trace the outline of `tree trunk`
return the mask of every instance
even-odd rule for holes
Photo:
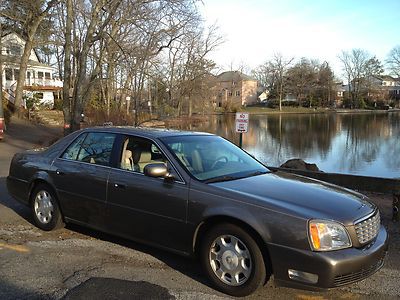
[[[0,129],[1,130],[4,130],[4,126],[5,122],[4,120],[3,101],[3,67],[2,56],[0,52]],[[0,22],[0,50],[1,52],[2,46],[2,25]],[[0,131],[0,137],[1,139],[2,132]]]
[[[34,36],[40,23],[43,18],[40,18],[29,28],[26,42],[25,43],[24,51],[20,61],[19,72],[15,93],[15,107],[18,111],[23,105],[23,91],[25,83],[26,74],[27,66],[31,52],[33,48],[33,42]]]
[[[86,81],[86,75],[87,61],[89,54],[90,49],[93,42],[93,38],[95,31],[96,26],[99,22],[98,15],[102,7],[100,0],[93,9],[89,26],[87,30],[86,36],[81,50],[78,54],[77,63],[77,73],[74,84],[74,88],[72,100],[72,115],[71,130],[75,131],[80,129],[81,114],[83,113],[84,104],[86,99],[84,98],[88,93],[89,88],[86,86],[84,90],[84,85]]]
[[[282,101],[283,87],[283,83],[281,78],[281,80],[279,90],[279,110],[282,111]]]
[[[23,54],[21,58],[19,73],[15,94],[15,106],[18,111],[21,108],[22,104],[23,89],[25,84],[27,66],[31,52],[33,48],[34,38],[36,34],[37,30],[39,26],[43,20],[47,15],[50,9],[58,3],[58,0],[51,0],[47,5],[46,9],[37,15],[30,13],[25,24],[27,32],[27,40],[26,40]]]
[[[193,101],[191,96],[189,96],[189,104],[188,102],[189,106],[188,111],[188,116],[191,117],[192,117]]]
[[[66,5],[67,11],[65,33],[64,58],[63,91],[63,104],[64,126],[64,135],[70,134],[71,130],[71,101],[70,97],[71,81],[71,51],[72,43],[71,34],[73,21],[72,23],[73,12],[72,5],[72,0],[66,0]]]

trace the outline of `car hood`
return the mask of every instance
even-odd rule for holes
[[[341,187],[302,176],[281,172],[276,172],[224,182],[214,183],[212,185],[224,191],[229,191],[229,197],[236,199],[234,200],[244,201],[273,210],[307,219],[325,219],[338,221],[345,225],[349,225],[353,224],[355,220],[359,219],[373,212],[376,208],[374,204],[370,203],[364,195]]]

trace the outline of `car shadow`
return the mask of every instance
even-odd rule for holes
[[[210,282],[206,279],[199,262],[195,257],[189,257],[183,256],[167,251],[126,239],[78,225],[74,224],[67,224],[67,229],[71,230],[77,233],[85,235],[93,238],[112,243],[128,248],[145,253],[154,257],[164,263],[171,268],[198,282],[211,288],[213,288]]]
[[[45,293],[45,292],[41,293],[31,290],[25,286],[20,286],[13,283],[7,280],[8,279],[1,278],[0,281],[0,299],[25,299],[38,300],[40,299],[55,300],[55,297],[52,296]]]

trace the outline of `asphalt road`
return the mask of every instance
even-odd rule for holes
[[[225,299],[229,297],[212,289],[209,285],[196,261],[77,226],[68,225],[67,228],[52,232],[44,232],[32,225],[29,209],[17,203],[8,195],[5,185],[5,180],[12,155],[16,152],[45,144],[61,133],[60,129],[36,126],[14,119],[3,142],[0,142],[0,299]],[[391,196],[371,195],[379,202],[385,222],[392,236],[391,248],[384,268],[373,276],[357,284],[321,293],[310,292],[274,286],[273,277],[264,287],[247,299],[395,299],[400,298],[400,265],[399,254],[400,250],[399,231],[400,225],[389,221]]]

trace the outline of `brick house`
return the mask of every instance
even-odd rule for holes
[[[220,74],[215,78],[217,95],[216,100],[216,106],[221,107],[226,105],[239,106],[244,106],[256,103],[257,99],[258,81],[251,77],[238,71],[228,71]]]

